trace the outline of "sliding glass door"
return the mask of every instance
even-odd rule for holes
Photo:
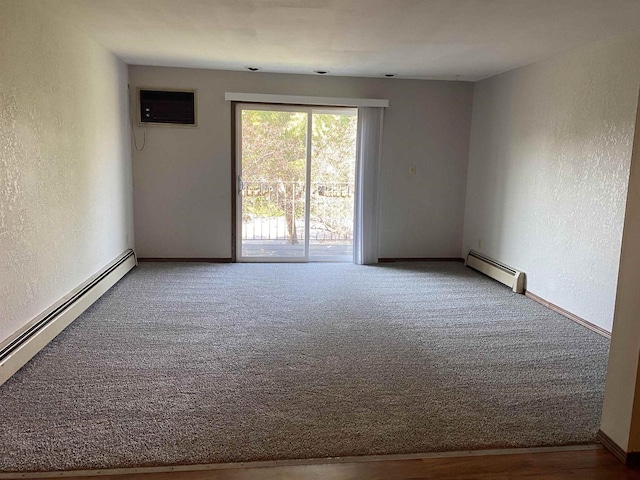
[[[237,261],[303,262],[308,261],[353,261],[353,206],[355,174],[356,109],[320,109],[302,107],[238,104],[236,113],[237,163]]]

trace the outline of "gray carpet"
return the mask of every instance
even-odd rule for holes
[[[593,442],[599,426],[609,341],[457,263],[404,264],[367,266],[344,264],[143,264],[128,275],[0,389],[0,471],[32,471],[203,463],[577,444]]]

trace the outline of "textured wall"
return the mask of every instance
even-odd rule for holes
[[[637,112],[634,142],[625,215],[614,319],[606,384],[605,396],[602,414],[601,430],[626,452],[640,452],[640,377],[638,353],[640,349],[640,323],[637,316],[640,311],[640,296],[637,289],[640,284],[640,211],[640,102]]]
[[[130,141],[127,126],[127,70],[124,64],[87,36],[68,27],[37,0],[0,0],[0,342],[89,277],[133,244],[132,227]]]
[[[224,100],[225,91],[319,96],[389,98],[390,106],[385,112],[380,182],[380,257],[458,257],[461,251],[473,84],[469,83],[294,75],[133,66],[129,69],[131,88],[141,87],[198,88],[199,116],[197,128],[147,127],[147,147],[141,152],[133,151],[136,248],[140,256],[157,257],[229,257],[231,253],[231,141],[230,104]],[[137,142],[142,145],[143,129],[136,127]],[[410,165],[416,165],[416,175],[410,173]]]
[[[464,250],[475,249],[525,271],[527,275],[527,289],[553,303],[609,330],[612,324],[624,212],[635,121],[635,110],[640,82],[640,36],[628,36],[595,44],[554,59],[530,65],[477,83],[474,92],[471,144],[464,233]]]

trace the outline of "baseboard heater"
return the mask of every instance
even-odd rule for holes
[[[476,251],[470,250],[466,259],[465,265],[474,269],[510,287],[515,293],[524,293],[524,283],[525,275],[524,273],[486,256]]]
[[[115,260],[30,322],[0,345],[0,386],[4,383],[91,305],[137,264],[136,256],[133,250],[127,250]]]

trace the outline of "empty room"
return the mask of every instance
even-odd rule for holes
[[[640,478],[640,459],[640,151],[640,1],[629,0],[0,0],[0,478],[236,479]]]

